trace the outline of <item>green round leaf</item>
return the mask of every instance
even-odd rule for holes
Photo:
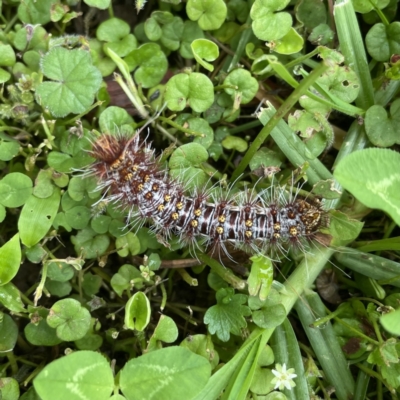
[[[126,110],[122,108],[114,106],[110,106],[105,109],[100,115],[99,121],[99,125],[102,132],[107,132],[116,134],[120,133],[120,129],[123,125],[132,124],[133,120]]]
[[[209,124],[205,119],[199,118],[190,118],[185,122],[188,124],[188,128],[194,131],[202,134],[202,136],[195,137],[194,142],[200,144],[207,149],[210,147],[214,140],[214,134],[213,130]]]
[[[214,98],[214,94],[213,85],[209,78],[205,75],[200,73],[193,73],[187,74],[183,72],[172,77],[168,82],[166,86],[165,98],[168,108],[173,111],[182,111],[188,104],[195,112],[201,112],[205,111],[213,104]]]
[[[178,339],[178,329],[173,319],[165,315],[161,315],[158,323],[154,331],[153,337],[157,340],[167,343],[171,343]]]
[[[0,398],[8,400],[19,400],[20,396],[19,384],[17,380],[13,378],[6,377],[2,377],[1,379],[0,377]]]
[[[14,65],[16,61],[16,57],[13,49],[10,45],[0,44],[0,66],[5,67],[10,67]]]
[[[14,172],[6,175],[0,182],[0,202],[3,206],[12,208],[22,206],[27,200],[32,192],[32,183],[31,179],[27,176],[23,174],[18,172]]]
[[[222,25],[225,20],[227,13],[227,9],[226,5],[223,0],[188,0],[186,7],[186,11],[189,18],[193,21],[197,21],[199,26],[203,30],[213,30],[217,29]]]
[[[0,68],[0,84],[3,83],[7,82],[11,77],[11,74],[9,72],[4,70],[5,69]]]
[[[142,44],[138,49],[132,51],[124,60],[127,64],[130,71],[135,70],[134,75],[135,81],[141,84],[145,89],[156,85],[160,83],[166,72],[168,67],[168,60],[158,44],[152,43]]]
[[[36,90],[36,100],[45,107],[48,108],[55,117],[62,117],[70,113],[83,113],[93,102],[95,94],[100,87],[102,80],[100,71],[92,65],[90,53],[79,49],[68,50],[62,47],[55,47],[44,56],[42,62],[42,69],[45,76],[54,82],[44,82],[39,85]]]
[[[39,1],[31,0],[27,0],[20,3],[18,10],[18,16],[21,21],[26,24],[36,24],[43,25],[51,21],[50,12],[52,4],[54,4],[59,0],[43,0]]]
[[[181,41],[184,29],[184,24],[182,19],[178,17],[174,17],[172,21],[164,25],[162,29],[161,43],[168,49],[174,51],[178,50],[180,45],[180,41]]]
[[[52,328],[47,324],[46,317],[46,312],[39,312],[35,316],[35,323],[31,322],[26,325],[24,329],[24,333],[26,338],[28,342],[35,346],[55,346],[62,342],[62,339],[58,338],[56,334],[56,329]]]
[[[184,21],[184,27],[183,29],[181,45],[179,49],[179,52],[181,56],[188,59],[192,59],[194,57],[192,52],[191,43],[195,40],[200,38],[204,38],[204,33],[200,28],[197,23],[189,20]]]
[[[145,33],[149,40],[154,41],[156,41],[160,39],[162,35],[162,30],[160,26],[155,18],[149,18],[145,21],[144,28]]]
[[[366,206],[371,208],[380,209],[388,213],[399,226],[400,224],[400,176],[398,172],[400,161],[400,154],[392,150],[372,148],[359,151],[353,153],[344,158],[337,166],[334,172],[334,176],[343,187],[351,193]]]
[[[117,18],[110,18],[105,21],[101,23],[97,29],[96,34],[97,39],[101,41],[110,42],[116,42],[122,39],[130,33],[130,27],[128,23],[121,19]]]
[[[114,378],[108,360],[97,352],[87,351],[78,351],[52,362],[44,367],[34,381],[34,387],[42,400],[81,400],[85,399],[108,400],[114,387]]]
[[[0,248],[0,285],[3,285],[11,281],[17,273],[19,269],[21,261],[21,250],[19,240],[19,234],[17,233],[7,242]]]
[[[386,330],[392,334],[398,336],[400,335],[400,309],[396,309],[398,310],[383,315],[380,319],[380,322],[385,329]]]
[[[91,217],[91,210],[88,208],[84,206],[78,206],[73,208],[72,208],[65,212],[66,221],[72,228],[77,229],[81,229],[85,228],[88,224]]]
[[[110,239],[108,235],[96,235],[96,232],[89,228],[84,228],[83,230],[79,231],[77,235],[71,237],[71,241],[75,247],[75,251],[79,254],[83,254],[84,258],[91,259],[96,258],[104,254],[107,250],[110,243]]]
[[[118,273],[114,274],[111,280],[111,285],[114,291],[121,297],[124,290],[130,290],[133,284],[135,288],[140,290],[143,286],[142,282],[143,278],[139,270],[135,267],[129,264],[126,264],[119,268]],[[133,281],[134,280],[137,282],[133,283]]]
[[[382,147],[389,147],[396,143],[400,144],[400,99],[396,99],[390,106],[390,116],[388,116],[386,111],[381,105],[374,105],[367,110],[365,117],[365,129],[368,137],[374,145]]]
[[[41,199],[31,195],[27,201],[23,208],[18,222],[18,226],[21,237],[21,242],[28,247],[34,246],[36,244],[44,237],[50,228],[57,213],[60,202],[60,192],[58,188],[56,188],[50,197]]]
[[[229,85],[236,86],[238,89],[225,88],[225,92],[233,96],[239,93],[241,97],[240,104],[247,104],[253,99],[257,92],[259,87],[258,83],[256,79],[252,77],[250,72],[246,70],[242,69],[235,69],[226,77],[224,81],[224,85]]]
[[[197,62],[209,71],[214,71],[214,66],[206,61],[214,61],[218,58],[219,54],[219,50],[217,45],[213,42],[207,39],[197,39],[192,42],[191,47],[194,56]]]
[[[0,353],[10,352],[14,349],[18,336],[18,326],[9,315],[1,313],[0,316]],[[0,387],[1,389],[1,384]]]
[[[285,55],[294,54],[300,52],[304,45],[304,40],[302,36],[298,34],[294,28],[291,28],[288,33],[278,40],[276,42],[272,47],[275,52],[282,54],[287,54]]]
[[[118,250],[118,254],[122,257],[127,257],[129,254],[134,255],[139,254],[141,248],[139,238],[132,232],[128,232],[128,233],[117,238],[116,243],[116,248],[121,250]]]
[[[282,38],[288,33],[292,26],[292,18],[290,14],[286,12],[278,12],[285,8],[289,2],[288,0],[255,0],[251,9],[250,15],[253,20],[252,26],[254,34],[261,40],[272,41]]]
[[[70,298],[57,301],[51,308],[47,320],[48,325],[53,328],[56,328],[57,336],[64,341],[70,341],[77,340],[85,336],[89,329],[91,317],[89,311],[85,308],[75,299]]]
[[[229,150],[233,149],[242,152],[246,151],[248,147],[248,143],[243,139],[239,137],[229,135],[223,139],[221,143],[223,147]]]
[[[132,330],[143,331],[149,323],[151,315],[151,309],[149,300],[143,292],[137,292],[132,296],[126,304],[125,309],[125,317],[124,321],[127,328]]]
[[[2,286],[0,286],[0,303],[4,305],[8,309],[13,312],[26,312],[24,305],[22,302],[20,292],[10,281],[9,283]]]
[[[179,347],[169,347],[163,349],[157,350],[131,360],[125,365],[121,372],[120,379],[120,388],[127,400],[143,399],[150,400],[177,400],[177,393],[184,394],[184,399],[193,399],[204,388],[211,374],[211,368],[209,363],[205,358],[195,354],[185,348]]]
[[[400,22],[396,21],[387,26],[382,23],[377,23],[370,29],[365,38],[366,46],[369,53],[375,60],[383,62],[388,61],[391,55],[400,53]]]

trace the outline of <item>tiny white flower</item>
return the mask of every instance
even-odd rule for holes
[[[275,389],[283,390],[285,388],[289,390],[296,386],[295,382],[292,380],[298,376],[293,372],[295,372],[295,368],[286,369],[286,365],[285,363],[282,365],[278,363],[275,366],[276,369],[273,369],[272,372],[275,376],[275,378],[273,378],[271,383],[275,384],[274,390]]]

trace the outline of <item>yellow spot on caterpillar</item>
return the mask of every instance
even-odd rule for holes
[[[224,231],[223,227],[219,226],[216,228],[216,232],[220,235],[222,235]]]
[[[173,212],[171,216],[173,220],[178,220],[179,216],[180,215],[176,212]]]
[[[279,223],[275,223],[273,227],[274,229],[274,231],[279,232],[281,229],[281,225]]]
[[[248,219],[245,223],[246,227],[251,227],[253,224],[252,220]]]
[[[166,207],[162,204],[160,204],[157,209],[158,209],[158,211],[162,212],[165,208]]]
[[[176,205],[176,207],[179,211],[180,210],[183,208],[183,203],[182,202],[178,202]]]
[[[191,223],[192,228],[193,227],[197,227],[198,225],[198,221],[196,220],[192,220]]]
[[[298,231],[296,227],[294,226],[293,226],[289,228],[289,234],[294,237],[296,237],[298,235]]]
[[[152,197],[153,197],[151,192],[148,192],[145,194],[145,198],[148,200],[152,199]]]
[[[199,217],[201,214],[201,209],[197,209],[194,211],[194,215],[197,217]]]
[[[251,238],[252,236],[252,232],[250,231],[245,231],[245,234],[246,238]]]
[[[224,215],[220,215],[218,218],[218,220],[220,223],[224,223],[226,220],[225,216]]]
[[[171,200],[171,196],[168,194],[167,193],[164,197],[164,201],[166,202],[170,202]]]
[[[124,180],[127,181],[128,181],[132,179],[133,175],[132,173],[128,173],[124,176]]]
[[[274,233],[273,235],[274,239],[278,239],[282,236],[278,233]]]
[[[150,176],[149,175],[145,175],[143,179],[144,182],[146,183],[150,181]]]
[[[142,191],[144,189],[144,185],[141,183],[137,185],[137,189],[138,191]]]
[[[159,190],[159,185],[157,184],[153,184],[152,189],[152,190],[156,192],[157,191]]]

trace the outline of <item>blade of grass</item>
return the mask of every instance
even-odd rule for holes
[[[356,15],[351,0],[337,0],[334,9],[334,14],[340,46],[340,50],[345,58],[345,63],[355,71],[360,81],[360,92],[355,102],[357,106],[366,110],[374,104],[374,92],[363,41],[363,37],[360,31]]]
[[[355,389],[355,384],[347,363],[332,327],[329,322],[321,329],[311,328],[310,325],[315,321],[316,317],[321,318],[325,316],[325,307],[318,294],[310,290],[306,292],[304,297],[296,303],[295,308],[299,316],[300,320],[315,353],[323,369],[325,375],[328,380],[336,390],[336,395],[339,400],[347,400],[353,397]]]

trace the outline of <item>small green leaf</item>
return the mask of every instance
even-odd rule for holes
[[[52,174],[53,176],[51,169],[46,169],[48,170],[40,170],[38,175],[35,181],[35,186],[33,192],[33,194],[37,197],[42,198],[46,198],[51,196],[54,188],[51,182]]]
[[[145,21],[144,28],[145,33],[149,40],[154,41],[156,41],[160,39],[162,35],[162,30],[160,26],[155,18],[150,17]]]
[[[19,289],[10,282],[6,284],[1,286],[0,287],[0,303],[5,307],[11,311],[18,313],[22,312],[26,312],[24,305],[21,299],[21,295]]]
[[[223,139],[221,143],[223,147],[229,150],[233,150],[232,149],[242,152],[246,151],[248,147],[248,143],[243,139],[239,137],[229,135]]]
[[[129,264],[125,264],[120,267],[117,273],[112,276],[111,281],[111,286],[116,293],[121,297],[125,290],[130,291],[131,288],[134,287],[139,290],[143,288],[143,278],[139,270],[135,267]]]
[[[186,12],[189,18],[193,21],[197,21],[199,26],[203,30],[216,30],[222,25],[225,20],[227,13],[227,9],[226,5],[223,0],[188,0],[186,7]]]
[[[248,283],[249,292],[250,296],[258,296],[260,300],[265,300],[267,298],[272,284],[274,268],[273,269],[272,261],[267,257],[263,255],[258,255],[250,258],[252,262],[251,271],[247,281]]]
[[[92,65],[90,53],[80,49],[68,50],[62,47],[55,47],[44,56],[42,62],[42,69],[45,76],[53,81],[51,82],[44,82],[39,85],[36,90],[36,97],[37,101],[50,110],[55,117],[62,117],[70,113],[83,113],[93,102],[95,94],[100,87],[102,80],[100,71]]]
[[[154,43],[146,43],[141,46],[126,56],[124,60],[127,64],[130,71],[135,70],[134,75],[135,81],[141,84],[145,89],[156,85],[160,83],[166,72],[168,67],[168,60],[158,44]]]
[[[71,242],[74,244],[77,254],[83,254],[84,258],[91,259],[96,258],[104,254],[107,250],[110,243],[110,239],[108,235],[98,235],[92,229],[87,227],[80,231],[79,231],[77,235],[71,237]]]
[[[192,42],[191,47],[194,56],[197,62],[201,65],[208,70],[212,72],[214,69],[213,65],[207,62],[208,61],[212,62],[218,58],[219,54],[219,50],[217,45],[213,42],[207,39],[197,39]]]
[[[288,55],[297,53],[301,51],[304,45],[304,39],[294,28],[290,28],[290,29],[286,35],[279,39],[278,38],[271,47],[276,53]]]
[[[18,172],[14,172],[6,175],[0,182],[0,202],[3,206],[12,208],[21,206],[27,201],[32,192],[32,183],[31,179],[27,176],[23,174]]]
[[[35,389],[42,400],[80,400],[85,399],[108,400],[114,387],[114,379],[112,371],[106,358],[97,352],[87,351],[78,351],[52,362],[44,367],[34,380],[34,385]]]
[[[390,1],[391,0],[352,0],[353,6],[355,11],[361,13],[365,14],[368,13],[374,9],[374,7],[381,9],[385,8],[389,5]]]
[[[85,228],[88,224],[91,217],[91,210],[88,208],[84,206],[78,206],[72,208],[65,212],[65,217],[67,222],[72,228],[77,229],[81,229]]]
[[[368,52],[375,60],[383,62],[388,61],[391,55],[400,53],[400,22],[396,21],[386,26],[382,23],[378,23],[372,26],[365,38],[366,45]]]
[[[18,326],[10,316],[1,312],[0,313],[0,354],[13,351],[15,345],[18,337]],[[0,383],[0,389],[2,387]]]
[[[49,198],[40,199],[33,195],[30,196],[26,202],[23,208],[18,222],[18,226],[21,237],[21,242],[28,247],[31,247],[38,243],[46,234],[49,230],[57,213],[60,202],[60,190],[56,187],[53,193]]]
[[[170,400],[177,399],[177,393],[184,394],[184,399],[193,399],[204,388],[211,374],[211,368],[209,362],[203,357],[199,356],[184,348],[180,347],[170,347],[151,352],[127,362],[120,374],[120,387],[122,392],[128,400],[138,399],[155,400],[161,399],[166,400]]]
[[[180,46],[180,41],[181,41],[184,29],[184,24],[182,19],[178,17],[174,17],[173,20],[163,26],[162,30],[161,43],[168,49],[174,51],[178,50]]]
[[[390,116],[388,116],[386,111],[381,105],[374,105],[367,110],[365,117],[365,129],[368,137],[375,146],[386,147],[392,146],[394,143],[400,144],[400,99],[396,99],[390,106]]]
[[[400,164],[400,155],[394,151],[386,149],[380,149],[374,148],[357,151],[344,158],[337,166],[334,172],[334,176],[343,187],[351,193],[367,207],[379,209],[383,210],[389,214],[398,225],[400,225],[400,191],[398,190],[400,183],[400,175],[397,168]]]
[[[84,0],[84,4],[85,2],[88,6],[97,8],[103,10],[105,10],[110,6],[111,0]]]
[[[215,334],[216,333],[219,339],[225,342],[229,340],[231,334],[240,335],[242,329],[248,326],[243,316],[248,316],[252,313],[247,306],[243,305],[247,300],[247,296],[242,294],[234,294],[234,289],[228,288],[223,288],[218,290],[216,294],[217,304],[207,310],[204,316],[204,323],[208,325],[208,329],[211,334]]]
[[[172,77],[168,82],[166,86],[165,98],[168,108],[173,111],[182,111],[188,104],[195,112],[202,112],[208,109],[213,104],[214,98],[214,92],[213,85],[209,78],[205,75],[200,73],[193,73],[187,74],[183,72]]]
[[[82,306],[77,300],[70,298],[57,301],[51,308],[47,320],[48,325],[53,328],[56,328],[57,336],[64,341],[70,341],[77,340],[85,336],[89,329],[91,316],[88,310]]]
[[[1,378],[0,379],[0,398],[8,400],[19,400],[20,398],[20,393],[19,384],[17,380],[13,378],[7,377],[3,377]]]
[[[172,343],[177,340],[178,336],[178,329],[176,324],[173,319],[165,315],[161,315],[158,323],[154,331],[153,336],[154,339],[167,343]]]
[[[58,338],[56,334],[56,329],[50,327],[47,323],[46,318],[48,314],[48,310],[44,309],[38,309],[31,315],[31,322],[26,325],[24,329],[24,333],[26,338],[32,345],[39,346],[55,346],[62,342],[62,339]]]
[[[117,249],[118,249],[117,253],[122,257],[127,257],[129,254],[134,255],[139,254],[141,249],[139,238],[132,232],[128,232],[128,233],[117,238],[117,239],[115,243]]]
[[[310,30],[323,23],[326,23],[327,17],[327,9],[324,3],[323,3],[318,0],[304,0],[300,2],[296,8],[296,16],[299,21],[309,30]]]
[[[240,104],[247,104],[253,99],[257,92],[259,87],[258,83],[256,79],[252,77],[250,72],[244,69],[235,69],[226,77],[223,84],[226,85],[236,86],[237,89],[225,88],[225,92],[231,95],[232,97],[239,93],[240,97]]]
[[[15,52],[11,46],[7,44],[0,44],[0,66],[5,67],[11,67],[15,64],[16,60]]]
[[[0,248],[0,285],[4,285],[11,281],[17,273],[19,269],[21,261],[21,249],[19,241],[19,234],[17,233],[7,242]]]
[[[292,16],[287,12],[278,12],[287,6],[290,0],[256,0],[253,4],[251,10],[250,15],[253,20],[252,26],[254,34],[261,40],[272,41],[282,38],[288,33],[292,26]]]
[[[31,0],[27,0],[20,3],[18,10],[18,16],[21,21],[25,24],[36,24],[43,25],[51,21],[50,14],[51,6],[59,0],[43,0],[39,1]]]
[[[400,334],[400,309],[397,310],[389,313],[384,314],[380,319],[380,322],[384,329],[394,335],[399,336]]]
[[[207,359],[211,364],[212,369],[219,364],[219,357],[218,352],[214,349],[214,345],[209,335],[197,334],[186,338],[181,342],[180,346],[186,348],[190,350],[194,353],[199,355]]]
[[[149,323],[151,315],[151,310],[150,303],[146,295],[142,292],[137,292],[132,296],[126,304],[125,309],[125,317],[124,321],[127,328],[132,330],[143,331]]]
[[[189,143],[179,147],[179,148],[174,151],[170,158],[169,163],[170,172],[172,177],[177,178],[190,183],[189,187],[200,187],[205,185],[208,180],[207,176],[202,169],[196,167],[208,159],[208,153],[203,146],[197,143]]]

